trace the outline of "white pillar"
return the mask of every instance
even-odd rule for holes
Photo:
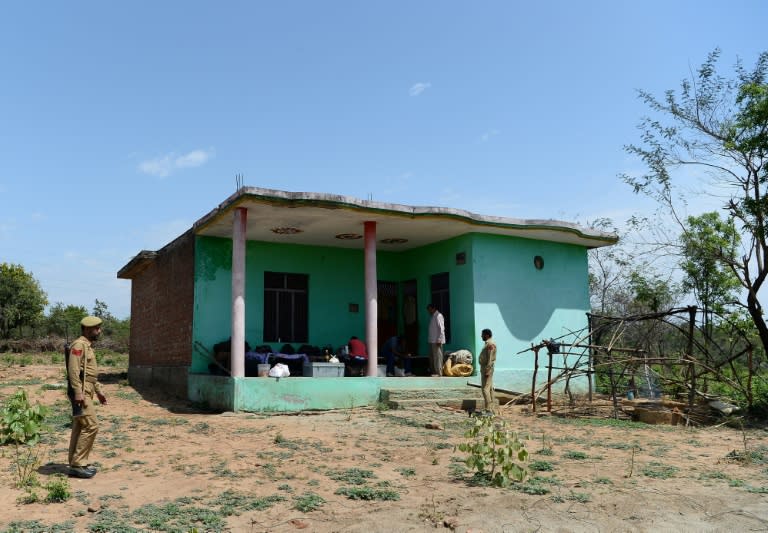
[[[378,350],[377,325],[378,321],[377,292],[376,246],[376,222],[367,220],[364,224],[364,238],[365,294],[366,309],[365,322],[365,330],[368,358],[367,376],[377,376]]]
[[[246,238],[247,208],[236,208],[233,220],[232,253],[232,323],[231,346],[231,377],[245,377],[245,347],[245,272]]]

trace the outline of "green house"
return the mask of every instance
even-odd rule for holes
[[[434,302],[446,318],[446,353],[466,348],[476,357],[481,348],[480,330],[490,327],[499,348],[494,383],[499,388],[524,391],[530,389],[534,363],[531,345],[550,338],[569,343],[586,327],[589,308],[587,249],[615,244],[616,236],[564,222],[549,220],[523,220],[479,215],[457,209],[389,204],[324,193],[291,192],[243,187],[199,220],[189,230],[158,251],[141,251],[117,273],[119,278],[132,280],[129,379],[137,387],[159,387],[221,409],[251,411],[288,411],[374,405],[382,387],[441,387],[480,381],[478,377],[430,377],[419,368],[415,377],[382,377],[376,356],[380,345],[393,334],[403,335],[418,364],[428,353],[426,304]],[[365,341],[371,356],[362,376],[321,377],[294,372],[285,378],[258,377],[249,363],[253,348],[279,354],[326,347],[333,352],[353,335]],[[224,363],[214,363],[223,345],[228,346]],[[308,365],[323,369],[322,359],[313,356]]]

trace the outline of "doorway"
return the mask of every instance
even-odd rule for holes
[[[402,308],[403,318],[403,333],[406,343],[407,351],[415,355],[419,355],[419,333],[417,287],[417,281],[414,279],[404,281],[402,285],[403,293],[403,304]]]
[[[398,334],[398,282],[378,281],[377,286],[377,299],[378,315],[377,328],[378,342],[380,346],[391,337]]]

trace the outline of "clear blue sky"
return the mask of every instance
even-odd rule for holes
[[[6,1],[0,7],[0,261],[20,264],[37,278],[50,301],[92,307],[98,297],[119,318],[130,314],[130,281],[116,279],[116,272],[140,250],[161,248],[236,190],[235,174],[243,174],[245,185],[295,191],[331,192],[395,203],[457,207],[480,213],[519,218],[555,218],[578,222],[606,215],[618,220],[649,207],[616,177],[618,173],[641,171],[641,164],[624,153],[622,145],[638,141],[637,123],[647,110],[635,95],[638,88],[658,93],[677,86],[716,46],[722,49],[721,66],[730,68],[738,56],[751,68],[759,52],[767,49],[768,2],[759,0],[707,1],[384,1],[172,1]]]

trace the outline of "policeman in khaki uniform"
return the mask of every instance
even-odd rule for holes
[[[489,329],[483,329],[481,333],[481,337],[485,344],[479,356],[482,392],[484,400],[485,414],[496,414],[496,401],[493,386],[493,376],[496,358],[497,347],[492,337],[492,331]]]
[[[108,401],[102,392],[97,379],[98,373],[96,357],[91,343],[96,341],[101,333],[101,319],[94,316],[87,316],[81,320],[81,336],[71,344],[67,360],[68,388],[68,396],[72,405],[73,417],[68,459],[70,476],[82,478],[92,478],[96,473],[96,469],[87,463],[98,429],[98,424],[93,403],[94,393],[102,405]]]

